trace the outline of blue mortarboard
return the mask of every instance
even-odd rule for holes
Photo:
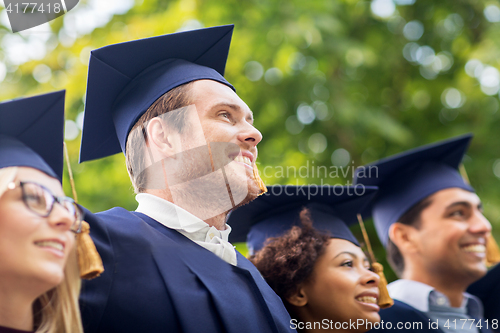
[[[374,222],[379,238],[385,247],[388,241],[388,233],[390,226],[412,207],[423,199],[436,192],[448,188],[460,188],[470,191],[474,191],[470,185],[466,184],[461,175],[457,170],[472,138],[471,134],[462,136],[410,150],[359,168],[355,171],[354,184],[362,184],[368,186],[378,186],[379,190],[373,201],[368,205],[363,214],[365,218],[373,216]]]
[[[494,268],[490,269],[486,275],[482,278],[474,283],[466,291],[478,297],[482,301],[484,310],[484,318],[489,320],[496,319],[500,319],[500,304],[499,300],[500,296],[500,264],[497,264]]]
[[[357,215],[377,191],[377,187],[327,186],[287,186],[275,185],[268,187],[268,192],[248,204],[238,208],[230,214],[227,221],[232,229],[229,241],[234,242],[241,242],[246,241],[251,254],[262,248],[267,238],[281,236],[294,225],[300,225],[299,213],[305,206],[309,209],[314,227],[319,230],[327,232],[334,238],[346,239],[359,246],[358,242],[349,229],[350,225],[357,222]]]
[[[0,168],[15,166],[22,166],[35,168],[52,177],[62,180],[63,166],[64,115],[65,90],[52,93],[0,103]]]
[[[222,26],[177,33],[112,45],[92,51],[90,59],[84,121],[80,157],[80,162],[105,157],[125,150],[128,133],[139,118],[157,99],[170,90],[181,85],[195,80],[210,79],[224,84],[234,89],[223,77],[231,40],[233,25]]]

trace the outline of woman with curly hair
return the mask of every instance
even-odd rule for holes
[[[69,198],[64,196],[61,184],[63,165],[62,153],[64,114],[64,91],[2,103],[0,105],[0,291],[0,333],[32,332],[45,333],[83,333],[78,304],[78,298],[80,287],[80,279],[75,246],[75,234],[80,231],[82,220],[80,208]]]
[[[370,263],[347,226],[356,221],[356,215],[373,195],[375,188],[365,188],[363,195],[349,195],[349,187],[325,187],[315,196],[307,196],[291,186],[286,188],[275,186],[270,188],[269,195],[261,197],[231,214],[229,224],[232,220],[237,233],[246,228],[248,230],[247,243],[250,249],[256,253],[249,258],[259,270],[272,289],[281,297],[292,318],[291,327],[305,332],[343,331],[364,332],[370,329],[380,321],[378,301],[379,295],[379,276],[370,270]],[[339,193],[340,189],[345,189],[340,195],[331,193]]]

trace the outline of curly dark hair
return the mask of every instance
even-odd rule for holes
[[[310,213],[308,209],[304,208],[300,213],[301,226],[294,226],[284,236],[269,239],[266,245],[254,255],[249,258],[251,262],[255,265],[270,286],[283,301],[288,309],[290,304],[286,300],[298,290],[301,283],[307,280],[311,277],[316,261],[325,251],[326,246],[331,236],[321,232],[314,228]]]

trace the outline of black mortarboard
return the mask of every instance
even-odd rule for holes
[[[287,186],[275,185],[268,188],[268,192],[262,195],[250,203],[236,209],[229,215],[227,223],[231,226],[232,231],[228,239],[232,242],[241,242],[246,241],[250,252],[254,253],[262,248],[267,238],[281,236],[294,225],[300,225],[299,213],[305,206],[309,209],[314,227],[319,230],[327,232],[334,238],[346,239],[359,246],[358,242],[349,229],[350,224],[357,223],[357,215],[376,192],[377,187],[327,186]]]
[[[64,115],[65,90],[42,95],[14,100],[0,103],[0,168],[15,166],[22,166],[35,168],[52,177],[62,180],[63,166]]]
[[[195,80],[208,79],[222,83],[234,89],[223,77],[234,25],[221,26],[177,33],[111,45],[92,51],[90,59],[84,121],[80,157],[80,162],[105,157],[125,150],[128,133],[139,118],[157,99],[170,90],[181,85]]]
[[[379,190],[373,201],[368,205],[363,214],[365,218],[373,216],[374,222],[379,238],[384,246],[387,246],[389,228],[395,222],[406,212],[417,203],[436,192],[448,188],[459,188],[469,191],[475,191],[463,179],[458,170],[459,166],[471,140],[472,135],[468,134],[455,138],[424,146],[404,152],[359,168],[355,171],[354,184],[362,184],[368,186],[378,186]]]

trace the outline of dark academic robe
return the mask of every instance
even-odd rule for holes
[[[84,330],[88,333],[189,332],[195,333],[244,332],[295,332],[290,327],[290,318],[281,300],[267,284],[253,265],[237,252],[238,267],[229,264],[176,231],[162,225],[144,214],[126,211],[122,208],[114,208],[108,211],[96,214],[86,214],[86,221],[90,224],[92,237],[103,260],[105,271],[100,277],[84,282],[80,299]]]
[[[418,310],[404,303],[394,299],[394,305],[391,307],[380,311],[381,320],[380,329],[373,329],[369,331],[370,333],[391,332],[398,331],[398,323],[406,324],[411,322],[412,328],[409,325],[407,328],[401,327],[401,330],[412,332],[416,332],[425,333],[429,332],[438,333],[443,333],[442,329],[429,329],[429,318]]]
[[[491,323],[496,323],[492,321],[497,319],[496,324],[493,328],[493,331],[500,332],[500,264],[498,264],[493,268],[483,278],[477,281],[469,287],[467,291],[481,299],[484,309],[484,317]]]
[[[405,303],[394,299],[394,305],[391,307],[380,311],[381,321],[381,329],[373,329],[369,331],[370,333],[391,332],[398,331],[398,323],[402,323],[401,329],[408,332],[433,333],[445,333],[435,325],[430,324],[431,320],[424,313]],[[483,327],[480,331],[482,333],[491,333],[491,330]],[[405,324],[410,325],[405,328]]]
[[[0,326],[0,333],[34,333],[33,331],[29,331],[19,330],[11,328],[3,327],[5,326]]]

